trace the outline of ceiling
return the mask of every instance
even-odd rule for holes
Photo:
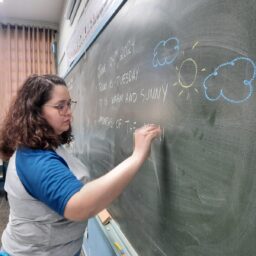
[[[3,3],[0,3],[0,22],[5,22],[9,20],[20,20],[40,22],[47,23],[55,24],[59,24],[63,10],[66,0],[3,0]]]

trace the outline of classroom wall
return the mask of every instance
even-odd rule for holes
[[[57,56],[58,55],[57,59],[58,73],[60,76],[64,76],[68,68],[68,64],[66,55],[65,54],[65,50],[68,43],[75,29],[79,19],[85,7],[88,0],[82,0],[79,7],[72,25],[71,25],[69,20],[66,19],[65,15],[68,3],[69,0],[66,0],[65,6],[63,9],[62,17],[60,23],[59,31],[58,48],[57,46],[58,50]]]

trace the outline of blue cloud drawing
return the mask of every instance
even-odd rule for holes
[[[231,103],[241,103],[247,100],[251,97],[253,90],[253,84],[252,84],[256,77],[256,66],[254,62],[249,58],[245,57],[238,57],[228,62],[222,64],[215,68],[214,72],[210,73],[204,80],[203,85],[205,97],[210,101],[216,101],[222,98],[227,101]],[[237,63],[243,61],[248,62],[248,64],[252,65],[253,70],[252,75],[249,79],[242,79],[241,88],[243,92],[243,94],[239,99],[235,99],[230,95],[234,94],[234,88],[232,88],[232,93],[229,85],[229,87],[225,86],[226,84],[227,83],[220,84],[216,84],[218,83],[216,77],[220,77],[221,80],[221,71],[225,68],[230,67],[231,69],[234,68]],[[244,73],[245,75],[246,73],[246,69]],[[246,90],[246,94],[244,93]],[[244,67],[246,67],[245,64]]]
[[[166,40],[163,40],[161,41],[155,46],[153,54],[153,58],[152,63],[154,67],[162,66],[173,63],[174,61],[177,57],[179,53],[180,46],[179,45],[179,40],[175,37],[171,37]]]

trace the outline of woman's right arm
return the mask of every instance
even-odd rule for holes
[[[88,183],[78,192],[72,196],[65,207],[64,216],[68,219],[78,221],[87,219],[95,215],[106,207],[115,199],[116,199],[131,181],[150,153],[151,144],[153,139],[161,135],[160,127],[155,125],[147,125],[135,131],[134,138],[134,150],[131,156],[126,159],[105,175]]]

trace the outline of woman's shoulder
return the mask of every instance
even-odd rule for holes
[[[17,161],[25,163],[27,160],[30,164],[33,162],[39,163],[46,164],[50,161],[54,161],[55,160],[60,161],[65,163],[65,162],[54,150],[44,149],[36,149],[25,147],[21,147],[16,150],[16,164],[17,162]]]
[[[17,152],[27,154],[27,153],[32,154],[50,154],[55,153],[55,151],[50,149],[42,149],[32,148],[23,146],[18,148],[17,148],[16,152],[17,150]]]

